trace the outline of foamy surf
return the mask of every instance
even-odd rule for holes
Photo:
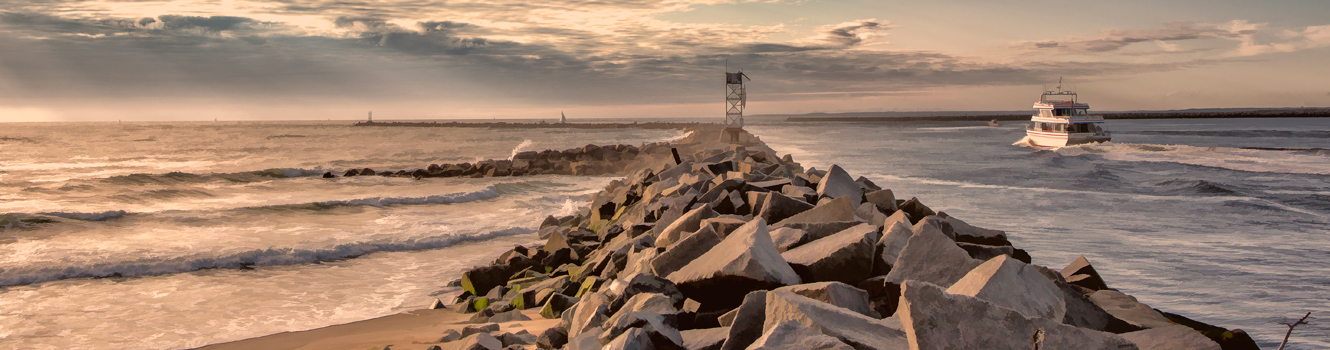
[[[533,140],[526,139],[513,148],[510,155],[509,160],[515,159],[516,154],[520,153],[524,149],[534,144]]]

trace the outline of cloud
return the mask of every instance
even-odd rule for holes
[[[1251,28],[1235,38],[1241,43],[1236,49],[1228,53],[1228,56],[1251,56],[1272,53],[1285,53],[1330,46],[1330,25],[1308,26],[1300,30],[1286,30],[1279,33],[1279,37],[1273,40],[1260,41],[1255,33],[1259,25],[1251,25],[1244,23],[1235,23],[1235,27],[1242,24],[1241,28]]]
[[[1253,29],[1245,27],[1220,28],[1220,26],[1208,25],[1186,22],[1179,23],[1167,23],[1161,28],[1142,30],[1106,30],[1097,35],[1089,37],[1068,37],[1057,40],[1031,41],[1022,41],[1010,44],[1016,48],[1041,51],[1050,50],[1063,54],[1097,54],[1117,52],[1132,44],[1146,42],[1153,42],[1165,51],[1179,51],[1178,45],[1173,42],[1212,38],[1234,38]]]

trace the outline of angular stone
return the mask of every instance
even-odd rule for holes
[[[620,334],[615,338],[607,343],[602,349],[607,350],[653,350],[658,347],[652,341],[649,335],[643,330],[639,328],[633,328]]]
[[[913,197],[898,206],[899,210],[907,213],[912,221],[910,223],[914,224],[926,217],[936,215],[936,213],[930,208],[924,205],[916,198]]]
[[[580,260],[580,256],[576,255],[576,250],[571,246],[566,236],[561,233],[556,232],[547,239],[545,246],[541,249],[546,252],[552,254],[561,249],[567,248],[573,251],[571,258],[574,260]],[[544,266],[550,266],[549,264]]]
[[[931,225],[916,225],[911,236],[905,245],[885,281],[899,285],[908,280],[915,280],[927,282],[942,286],[950,286],[983,262],[971,257],[938,229]]]
[[[1158,311],[1145,304],[1139,302],[1133,297],[1112,289],[1099,290],[1090,295],[1090,300],[1096,305],[1113,316],[1135,326],[1148,329],[1168,326],[1174,324]]]
[[[882,275],[867,279],[858,284],[857,288],[864,291],[868,294],[869,307],[879,315],[889,317],[895,313],[899,301],[900,289],[898,284],[886,282],[886,276]]]
[[[828,237],[816,240],[785,252],[782,256],[800,276],[803,281],[837,281],[851,284],[855,284],[871,276],[875,251],[875,244],[878,240],[878,227],[872,224],[864,223]]]
[[[853,350],[853,348],[834,337],[829,336],[795,321],[783,321],[765,332],[762,336],[755,340],[748,350]]]
[[[756,216],[763,219],[767,222],[778,222],[803,212],[814,208],[814,205],[810,204],[804,200],[795,198],[787,195],[773,192],[767,196],[764,202],[760,205],[761,210]]]
[[[1120,336],[1135,344],[1142,350],[1220,350],[1222,346],[1189,327],[1178,325],[1170,325],[1161,327],[1120,334]]]
[[[1067,281],[1070,284],[1097,291],[1100,290],[1108,289],[1107,285],[1099,274],[1084,256],[1080,256],[1067,266],[1062,269],[1060,273]]]
[[[563,347],[568,341],[567,333],[565,329],[556,326],[545,330],[538,337],[536,343],[538,348],[547,349],[558,349]]]
[[[447,343],[441,346],[445,350],[499,350],[503,348],[502,343],[495,337],[487,333],[480,333],[467,336],[457,341]]]
[[[600,343],[608,343],[626,332],[634,330],[642,330],[655,343],[662,348],[669,348],[681,346],[683,342],[682,337],[676,327],[677,321],[674,314],[665,315],[649,312],[622,312],[609,319],[602,328],[604,332],[600,335]]]
[[[509,276],[517,271],[505,265],[490,265],[475,267],[463,273],[461,281],[462,289],[474,295],[481,295],[497,286],[502,286],[506,284]]]
[[[464,327],[460,335],[465,338],[475,334],[495,332],[499,330],[500,326],[494,323],[489,323],[489,324],[470,326]]]
[[[898,210],[893,192],[887,188],[883,190],[871,191],[865,194],[866,201],[875,205],[882,213],[893,214]]]
[[[549,300],[545,304],[545,305],[540,312],[541,316],[548,319],[558,318],[564,311],[578,303],[579,299],[578,298],[556,293],[550,296]]]
[[[450,329],[444,331],[442,337],[437,342],[443,343],[455,341],[461,339],[462,337],[461,333],[455,330]]]
[[[855,220],[855,209],[854,202],[850,196],[846,196],[821,202],[815,207],[785,219],[775,224],[778,227],[796,223],[830,222],[845,221],[851,221]]]
[[[738,217],[731,215],[723,215],[718,217],[703,220],[703,225],[712,227],[714,231],[722,237],[726,236],[731,232],[749,221],[742,217]]]
[[[767,293],[764,329],[768,330],[785,321],[792,321],[800,323],[824,334],[835,338],[857,349],[903,349],[907,348],[906,335],[903,331],[891,328],[877,319],[784,290],[777,290]]]
[[[1116,350],[1136,348],[1132,343],[1115,334],[1083,329],[1063,324],[1056,320],[1025,317],[1020,313],[974,297],[946,293],[940,286],[920,281],[906,281],[902,286],[901,304],[897,314],[908,337],[909,347],[913,349],[1096,349]]]
[[[756,219],[736,230],[714,247],[684,267],[669,275],[667,279],[675,283],[684,295],[701,303],[704,310],[726,309],[738,306],[744,295],[753,290],[769,289],[787,285],[799,284],[800,279],[776,249],[770,238],[765,220]]]
[[[856,209],[855,214],[857,219],[879,226],[883,225],[888,216],[879,211],[872,203],[865,202],[860,204]]]
[[[936,215],[941,218],[951,226],[956,235],[956,240],[960,242],[996,246],[1009,246],[1011,245],[1004,231],[987,229],[976,227],[958,219],[950,216],[943,212],[941,212]]]
[[[957,245],[963,249],[973,258],[985,261],[998,256],[1009,256],[1014,258],[1015,254],[1015,249],[1011,246],[996,246],[957,242]]]
[[[781,187],[780,193],[790,197],[798,199],[810,203],[816,202],[818,195],[815,189],[801,185],[792,184]]]
[[[818,282],[782,287],[775,290],[791,291],[790,292],[839,307],[876,319],[881,319],[880,315],[869,306],[869,295],[867,291],[855,287],[841,282]]]
[[[665,252],[659,254],[651,263],[653,272],[659,276],[667,276],[704,254],[710,249],[721,242],[722,238],[712,227],[708,225],[689,235],[668,248]]]
[[[1018,312],[1029,318],[1042,318],[1061,322],[1065,315],[1066,309],[1061,290],[1034,268],[1009,256],[1001,255],[982,263],[948,288],[946,293],[975,297]]]
[[[859,186],[851,176],[842,168],[838,165],[833,164],[818,185],[817,192],[820,196],[836,199],[837,198],[849,197],[850,201],[851,207],[858,207],[861,202],[863,194]]]
[[[670,299],[669,305],[680,305],[686,298],[672,282],[655,275],[644,273],[639,273],[614,280],[607,286],[602,288],[601,292],[611,299],[610,311],[616,311],[636,295],[644,293],[655,293],[666,296]]]
[[[729,327],[717,327],[713,328],[686,330],[680,332],[683,339],[682,347],[687,350],[720,350],[729,333]]]
[[[792,249],[800,245],[827,237],[863,223],[852,219],[851,221],[823,222],[799,223],[793,223],[782,226],[788,228],[794,228],[803,230],[806,234],[801,242],[789,248]]]
[[[568,332],[569,338],[575,338],[593,329],[599,330],[601,325],[608,319],[609,309],[609,300],[599,293],[589,293],[582,297],[575,307],[569,311],[565,311],[565,314],[571,312],[571,317]]]
[[[507,312],[499,313],[494,315],[489,318],[489,322],[500,323],[510,322],[517,321],[526,321],[531,320],[531,318],[523,314],[518,310],[513,310]]]
[[[782,227],[769,230],[773,241],[778,251],[783,253],[806,242],[807,240],[807,233],[805,230],[791,227]]]
[[[528,345],[535,342],[535,337],[531,334],[531,339],[527,339],[526,337],[516,334],[508,332],[505,332],[495,337],[506,347],[516,345]],[[528,332],[526,335],[530,335]]]
[[[889,273],[909,239],[913,234],[908,225],[900,222],[893,222],[888,226],[883,226],[886,228],[881,238],[876,244],[876,253],[877,257],[874,262],[873,271],[873,275],[881,276]]]
[[[710,204],[706,204],[688,212],[665,228],[658,236],[654,243],[656,247],[668,247],[684,237],[687,233],[696,232],[700,227],[703,220],[719,216],[720,214],[713,210]]]
[[[588,330],[587,331],[576,336],[570,337],[567,343],[563,349],[568,350],[598,350],[603,348],[603,344],[599,341],[599,337],[603,331],[599,326]]]
[[[733,311],[734,315],[730,320],[729,333],[721,349],[726,350],[746,349],[750,344],[762,334],[765,316],[766,290],[760,290],[749,293],[745,296],[741,305]]]

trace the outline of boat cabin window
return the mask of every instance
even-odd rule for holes
[[[1053,115],[1052,114],[1051,110],[1045,109],[1043,109],[1039,111],[1039,115],[1042,117],[1050,117]]]

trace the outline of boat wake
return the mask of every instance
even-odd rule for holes
[[[1096,154],[1110,160],[1148,162],[1166,162],[1252,172],[1322,175],[1330,175],[1330,156],[1323,152],[1233,148],[1229,147],[1203,147],[1184,145],[1138,144],[1106,142],[1108,143],[1074,145],[1057,149],[1056,153],[1063,156],[1077,156],[1087,154]]]

